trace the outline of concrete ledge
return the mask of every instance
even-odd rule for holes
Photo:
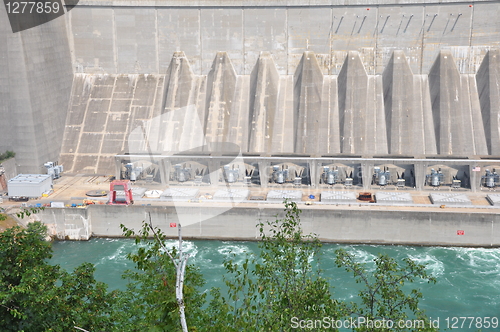
[[[466,210],[459,212],[441,209],[418,211],[402,207],[383,210],[379,207],[336,207],[321,205],[301,206],[301,222],[305,233],[316,233],[322,241],[345,243],[362,243],[451,246],[500,247],[500,214],[487,211],[477,212]],[[170,206],[119,206],[93,205],[85,209],[46,209],[37,216],[55,231],[61,239],[70,233],[77,239],[85,238],[87,234],[100,237],[122,237],[121,223],[136,230],[140,229],[142,221],[151,216],[153,224],[161,229],[168,237],[175,238],[178,230],[172,226],[181,220],[191,220],[191,224],[183,227],[183,237],[197,239],[243,240],[258,240],[257,226],[259,222],[283,217],[284,212],[282,204],[255,204],[255,207],[234,207],[229,203],[205,203],[180,203]],[[211,218],[206,218],[207,214],[216,216]],[[77,229],[80,234],[73,234]],[[177,212],[182,210],[183,216]]]
[[[470,5],[471,1],[461,0],[383,0],[378,1],[368,0],[308,0],[307,2],[299,0],[255,0],[251,1],[243,0],[233,0],[229,1],[217,0],[194,0],[190,1],[176,0],[89,0],[79,1],[77,6],[102,6],[125,7],[219,7],[236,7],[240,8],[245,7],[302,7],[306,6],[310,7],[333,6],[367,6],[390,5],[409,5],[428,4],[459,3],[466,3]],[[493,0],[475,0],[471,3],[484,2],[496,2]]]

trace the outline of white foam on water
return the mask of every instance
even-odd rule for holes
[[[123,265],[126,265],[129,261],[126,256],[127,256],[129,246],[126,246],[128,245],[124,243],[118,248],[110,255],[102,257],[95,265],[96,266],[103,264],[107,264],[111,261],[114,263],[119,263]]]
[[[500,250],[496,249],[482,248],[453,248],[453,250],[457,252],[457,257],[466,263],[473,268],[472,271],[476,274],[493,274],[497,275],[500,274]]]
[[[443,275],[445,270],[445,267],[443,262],[433,255],[431,255],[428,253],[423,253],[419,255],[408,255],[408,257],[416,263],[421,264],[425,264],[426,266],[427,271],[434,277],[438,277]]]
[[[182,244],[183,252],[189,254],[191,258],[192,257],[195,257],[198,253],[198,247],[191,241],[182,241]],[[179,241],[177,240],[173,240],[165,242],[165,247],[169,250],[173,250],[171,249],[175,248],[179,251]]]
[[[248,246],[240,244],[234,245],[236,244],[227,244],[225,243],[217,249],[219,254],[224,256],[224,259],[232,259],[234,263],[240,265],[244,263],[247,258],[251,259],[250,255],[254,253]]]
[[[249,252],[249,248],[247,246],[241,245],[231,245],[227,244],[218,248],[217,250],[221,255],[228,256],[234,254],[238,256],[243,254],[247,252]]]
[[[374,260],[375,260],[377,256],[372,254],[367,251],[354,247],[348,249],[347,250],[350,254],[355,256],[355,261],[359,263],[365,264],[367,265],[367,269],[370,271],[375,268],[375,264]]]

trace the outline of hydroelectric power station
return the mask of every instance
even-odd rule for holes
[[[377,1],[347,0],[193,1],[163,0],[120,1],[80,0],[74,8],[55,20],[24,31],[12,33],[4,6],[0,8],[0,151],[15,150],[18,173],[41,173],[47,160],[58,161],[68,175],[102,174],[166,187],[225,187],[278,191],[276,201],[288,195],[284,189],[325,191],[325,200],[337,200],[331,190],[383,190],[433,191],[444,187],[451,192],[478,192],[499,187],[500,151],[500,6],[498,1]],[[454,200],[435,196],[433,202]]]

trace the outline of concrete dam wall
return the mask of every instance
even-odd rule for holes
[[[15,34],[9,32],[7,23],[1,23],[0,37],[7,41],[0,48],[4,61],[0,70],[0,94],[2,115],[11,125],[0,124],[0,148],[18,151],[19,170],[37,172],[46,160],[58,158],[68,172],[114,174],[114,155],[121,153],[159,153],[183,151],[212,142],[228,141],[239,145],[242,152],[264,155],[274,154],[390,156],[498,156],[500,140],[498,119],[500,107],[499,1],[450,2],[416,1],[374,3],[363,1],[315,1],[306,5],[296,1],[237,2],[117,1],[86,0],[62,17],[42,26]],[[3,7],[0,14],[6,17]]]
[[[435,155],[472,156],[498,155],[500,147],[498,119],[499,106],[500,53],[496,48],[486,54],[476,74],[460,74],[450,51],[440,51],[428,75],[413,75],[404,51],[394,51],[382,75],[368,75],[358,51],[349,51],[338,75],[323,75],[316,54],[309,51],[304,53],[293,75],[280,75],[271,54],[267,52],[261,53],[250,75],[237,75],[231,60],[225,51],[217,53],[208,75],[195,75],[185,54],[176,52],[165,75],[122,75],[76,74],[73,85],[72,102],[66,127],[61,160],[67,169],[73,172],[113,174],[114,170],[113,156],[120,152],[161,154],[180,151],[203,145],[203,139],[209,142],[233,142],[240,146],[242,152],[262,154],[351,155],[371,156],[380,155],[430,156]],[[141,127],[141,133],[138,138],[131,133]],[[135,140],[148,143],[133,144]]]
[[[70,47],[67,36],[67,25],[63,18],[58,19],[20,33],[13,33],[9,25],[9,21],[4,5],[0,5],[0,154],[10,149],[16,153],[17,171],[21,173],[38,173],[44,171],[43,163],[50,160],[57,160],[59,156],[73,80],[73,72],[71,64]]]

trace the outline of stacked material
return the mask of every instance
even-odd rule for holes
[[[162,196],[162,191],[156,190],[149,190],[144,192],[144,197],[147,198],[160,198],[161,194]]]
[[[143,197],[148,189],[141,187],[132,187],[132,191],[133,199],[136,200]]]
[[[468,205],[472,205],[472,203],[469,199],[465,194],[455,193],[431,193],[430,195],[430,199],[432,203],[432,204],[441,205],[454,205],[459,206]]]
[[[404,192],[394,191],[396,192],[378,192],[375,194],[376,200],[377,203],[396,204],[412,204],[413,202],[412,198],[410,193]]]
[[[356,203],[356,196],[354,192],[344,191],[325,191],[321,192],[321,202],[328,203]]]
[[[161,194],[161,198],[164,199],[171,201],[188,201],[194,199],[195,199],[199,192],[199,190],[195,188],[168,188]]]
[[[500,206],[500,194],[488,194],[487,197],[486,197],[489,203],[494,206]]]
[[[285,199],[296,202],[300,202],[302,199],[302,191],[282,190],[271,190],[270,192],[269,190],[267,197],[267,201],[274,202],[283,202]]]
[[[213,197],[216,200],[224,200],[237,201],[241,201],[246,200],[249,194],[249,190],[245,189],[228,189],[224,190],[220,190],[216,191]]]

